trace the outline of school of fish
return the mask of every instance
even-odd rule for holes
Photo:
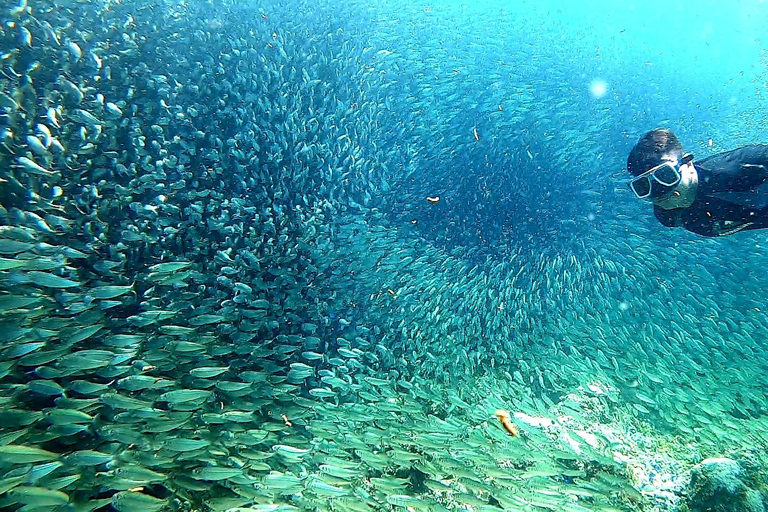
[[[599,141],[616,120],[608,108],[574,95],[567,75],[554,82],[548,74],[567,51],[537,31],[501,39],[489,18],[485,42],[461,28],[461,15],[441,15],[424,2],[212,1],[23,0],[0,10],[0,474],[0,509],[25,511],[206,511],[531,510],[596,511],[641,510],[646,497],[632,484],[618,441],[593,424],[658,432],[698,457],[748,452],[755,464],[764,464],[768,434],[765,412],[768,320],[763,310],[765,236],[702,243],[661,232],[598,167],[622,168],[621,154],[606,151]]]

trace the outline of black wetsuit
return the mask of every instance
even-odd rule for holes
[[[698,183],[695,200],[689,207],[666,210],[654,205],[654,215],[664,225],[670,227],[682,227],[691,232],[708,237],[722,236],[738,231],[768,227],[768,149],[768,145],[750,145],[727,152],[715,155],[693,163],[698,175]]]

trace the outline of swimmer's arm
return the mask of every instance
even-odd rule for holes
[[[768,180],[768,145],[750,145],[736,150],[738,153],[738,166],[735,166],[731,177],[732,182],[730,189],[735,190],[747,190],[761,185]]]
[[[681,209],[666,210],[654,204],[654,214],[658,221],[663,225],[667,227],[677,227],[682,225],[682,218],[681,220],[682,213]]]
[[[706,188],[705,193],[744,191],[759,186],[768,180],[768,145],[750,145],[711,157],[693,164],[700,172],[700,185]]]
[[[687,230],[698,235],[706,237],[713,237],[724,236],[720,229],[716,220],[695,215],[683,208],[666,210],[654,205],[654,213],[658,221],[663,225],[669,227],[682,227]]]

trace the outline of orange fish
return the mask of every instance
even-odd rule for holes
[[[502,409],[498,409],[495,414],[501,423],[506,432],[514,437],[520,436],[518,430],[515,424],[511,420],[510,413],[507,411]]]

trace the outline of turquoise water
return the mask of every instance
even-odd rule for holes
[[[762,39],[766,18],[762,3],[628,3],[456,2],[290,2],[33,2],[2,6],[0,39],[0,325],[0,508],[7,510],[97,511],[206,510],[696,510],[687,488],[691,473],[705,458],[730,457],[739,463],[753,500],[763,501],[766,434],[766,398],[765,233],[753,232],[716,240],[662,227],[626,187],[626,155],[640,136],[654,127],[670,127],[697,158],[764,140],[765,55]]]

